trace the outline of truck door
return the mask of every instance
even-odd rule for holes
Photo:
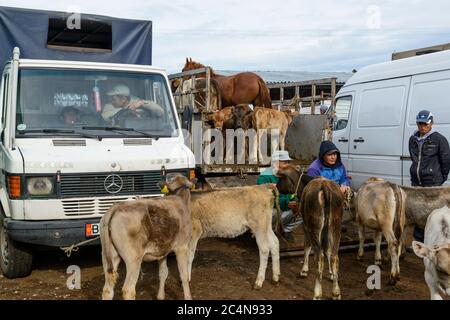
[[[442,71],[413,76],[411,80],[411,87],[409,95],[407,112],[405,124],[405,132],[403,142],[403,184],[410,185],[410,170],[411,163],[408,146],[410,137],[417,129],[415,120],[418,112],[424,109],[431,111],[434,117],[433,131],[437,131],[450,140],[450,109],[447,102],[448,98],[448,92],[450,92],[450,70]],[[446,184],[450,184],[449,179]]]
[[[349,152],[350,126],[349,118],[351,109],[354,102],[354,95],[353,91],[348,93],[342,93],[336,100],[335,112],[335,116],[333,120],[333,141],[341,153],[341,159],[347,171],[351,170],[351,165],[348,160],[349,160]]]
[[[368,178],[373,176],[382,178],[398,184],[402,184],[402,163],[401,159],[403,148],[403,131],[410,77],[371,82],[362,84],[358,92],[359,97],[354,106],[349,143],[349,159],[351,164],[352,186],[357,188]]]

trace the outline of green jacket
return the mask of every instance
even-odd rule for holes
[[[279,180],[279,178],[274,175],[273,176],[272,168],[268,168],[264,170],[263,170],[258,177],[257,182],[258,185],[270,183],[277,184]],[[286,211],[290,209],[288,206],[289,201],[294,201],[293,196],[294,195],[288,194],[280,194],[279,199],[280,204],[280,208],[282,211]]]

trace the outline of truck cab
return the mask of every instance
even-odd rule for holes
[[[15,47],[3,70],[0,87],[0,264],[3,274],[9,278],[27,276],[32,270],[33,255],[37,247],[67,247],[96,237],[100,233],[99,222],[103,214],[115,203],[132,199],[153,197],[162,195],[158,183],[166,176],[180,174],[193,177],[195,165],[194,155],[184,144],[184,140],[165,71],[145,64],[35,59],[21,57],[20,47]]]

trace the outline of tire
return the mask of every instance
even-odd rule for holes
[[[3,275],[7,278],[11,279],[28,276],[32,270],[32,264],[33,256],[31,251],[22,244],[10,239],[3,225],[3,219],[0,219],[0,265]]]

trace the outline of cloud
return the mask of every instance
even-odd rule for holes
[[[200,0],[187,2],[179,0],[127,1],[106,0],[94,1],[84,1],[62,0],[51,3],[41,0],[15,0],[13,6],[65,11],[69,6],[78,5],[82,12],[134,19],[147,19],[153,21],[153,63],[174,72],[180,71],[187,55],[217,69],[240,70],[296,70],[319,71],[350,71],[354,68],[358,69],[367,64],[389,60],[392,52],[449,42],[450,22],[447,16],[450,9],[450,2],[444,0],[436,1],[413,0],[409,1],[393,0],[353,0],[331,1],[288,0],[280,2],[265,0],[226,0],[212,4],[210,0]],[[0,5],[10,5],[5,1],[0,1]]]

